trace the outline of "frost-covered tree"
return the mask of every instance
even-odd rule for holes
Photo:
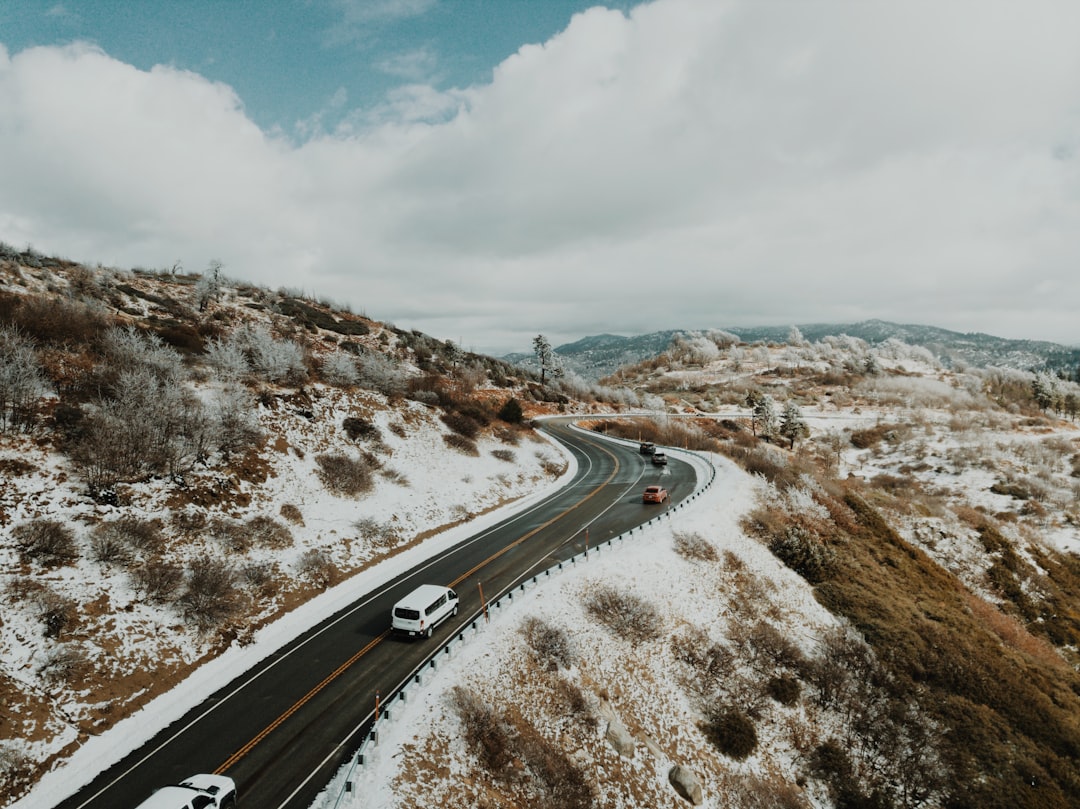
[[[247,326],[237,332],[236,337],[244,345],[246,355],[253,369],[269,382],[302,382],[307,374],[302,348],[293,341],[274,337],[264,325]]]
[[[242,377],[250,371],[250,366],[244,352],[243,347],[239,341],[230,337],[223,339],[215,339],[206,346],[206,361],[214,370],[219,379],[226,382],[234,381]]]
[[[1056,379],[1048,374],[1044,373],[1036,373],[1032,381],[1032,395],[1038,407],[1045,411],[1055,407],[1056,403],[1060,396]]]
[[[779,433],[790,442],[790,448],[794,449],[795,444],[798,439],[808,434],[808,428],[796,403],[789,400],[785,405],[780,418]]]
[[[322,376],[328,383],[336,386],[345,387],[356,384],[359,378],[359,373],[354,359],[344,352],[336,351],[324,357],[322,365]]]
[[[377,391],[387,396],[402,396],[406,389],[406,378],[404,373],[396,363],[384,354],[377,352],[365,352],[359,360],[358,378],[357,383],[365,388]]]
[[[32,341],[19,333],[15,328],[0,328],[0,429],[29,429],[34,423],[36,404],[45,389],[44,376],[37,358]]]
[[[770,440],[776,435],[778,428],[778,420],[775,402],[771,396],[753,391],[747,395],[747,403],[751,408],[751,420],[753,433]]]
[[[257,402],[253,394],[244,385],[228,384],[215,397],[212,406],[217,422],[217,447],[226,455],[239,451],[257,442],[260,437],[260,430],[255,415]]]
[[[536,358],[541,370],[541,385],[546,384],[546,379],[549,372],[554,377],[560,375],[556,373],[556,364],[554,351],[549,341],[543,334],[539,334],[533,340],[533,347]]]
[[[196,303],[200,312],[205,311],[209,304],[220,297],[223,282],[222,273],[223,263],[216,259],[211,261],[206,272],[200,276],[195,288]]]
[[[166,344],[155,333],[141,332],[133,327],[113,328],[105,333],[103,340],[103,350],[110,369],[117,373],[145,370],[153,375],[160,382],[173,384],[177,383],[184,378],[183,362],[178,352]]]

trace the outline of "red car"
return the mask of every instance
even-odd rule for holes
[[[642,503],[657,503],[662,504],[670,500],[670,495],[666,489],[657,485],[651,485],[646,487],[642,496]]]

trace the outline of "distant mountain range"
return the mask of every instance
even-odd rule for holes
[[[892,338],[928,349],[947,367],[963,364],[982,367],[998,366],[1024,370],[1044,370],[1064,373],[1075,379],[1080,369],[1080,348],[1044,341],[1007,339],[981,333],[961,333],[931,326],[899,324],[878,320],[868,320],[851,324],[801,324],[796,326],[807,340],[814,342],[828,336],[848,335],[876,345]],[[567,368],[586,379],[598,379],[612,373],[619,368],[658,355],[668,348],[674,338],[703,332],[684,330],[668,330],[635,336],[604,334],[588,337],[556,347],[555,352]],[[731,329],[724,329],[749,344],[786,342],[791,326],[774,326]],[[518,352],[502,357],[510,363],[527,366],[534,362],[534,354]]]

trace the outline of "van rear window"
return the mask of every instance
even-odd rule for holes
[[[420,613],[418,610],[399,607],[394,610],[395,617],[407,620],[418,620],[420,617]]]

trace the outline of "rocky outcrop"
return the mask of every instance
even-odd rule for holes
[[[676,765],[671,768],[668,777],[670,782],[677,793],[684,799],[696,806],[703,802],[703,796],[701,782],[693,772],[681,765]]]

